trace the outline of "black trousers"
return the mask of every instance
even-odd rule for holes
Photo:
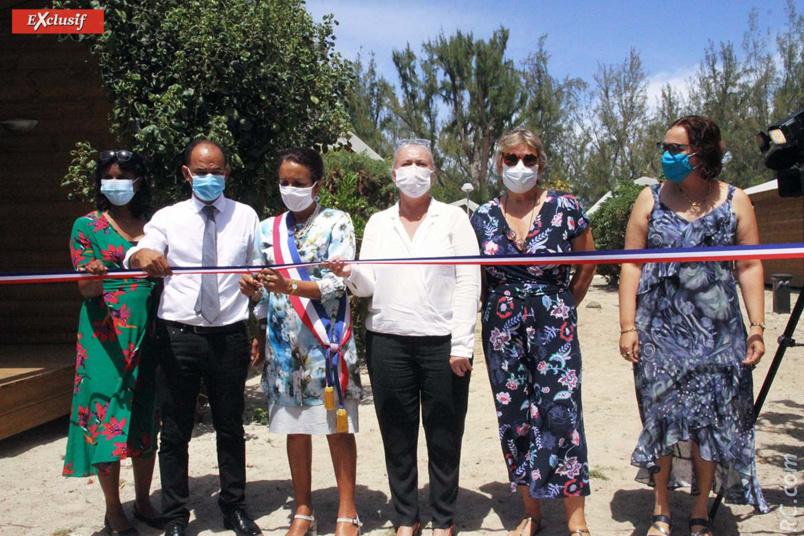
[[[392,498],[397,517],[396,526],[414,526],[419,520],[418,493],[417,450],[420,406],[427,445],[430,489],[434,528],[447,528],[452,524],[458,491],[461,445],[468,400],[470,373],[461,378],[454,374],[449,365],[451,336],[401,336],[384,334],[368,331],[367,336],[367,360],[375,406],[384,445],[386,464]]]
[[[189,519],[188,448],[195,420],[196,404],[202,378],[205,384],[216,434],[220,484],[219,506],[225,513],[238,508],[244,503],[246,476],[243,420],[245,383],[250,362],[249,344],[244,323],[225,333],[200,334],[157,320],[153,346],[159,364],[157,380],[162,426],[159,459],[162,488],[162,513],[166,522],[186,525]]]

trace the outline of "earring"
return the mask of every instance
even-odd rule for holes
[[[319,202],[320,198],[319,194],[318,196],[317,194],[314,198],[314,200],[316,203]]]

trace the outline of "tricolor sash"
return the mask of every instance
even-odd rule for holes
[[[334,400],[327,400],[327,391],[331,393],[333,386],[337,393],[339,413],[338,417],[338,431],[346,431],[346,418],[344,404],[345,391],[349,381],[348,371],[344,357],[344,347],[350,339],[352,330],[350,304],[345,291],[340,298],[335,321],[330,318],[320,300],[315,300],[291,294],[288,296],[294,309],[304,324],[316,337],[325,350],[325,377],[326,381],[325,402],[326,409],[334,409]],[[293,213],[289,211],[274,218],[273,227],[273,243],[275,262],[280,265],[302,263],[294,238],[295,226],[295,218]],[[276,270],[287,278],[310,282],[310,277],[305,267],[289,267]]]

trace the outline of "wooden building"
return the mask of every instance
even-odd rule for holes
[[[0,197],[0,272],[71,270],[68,244],[73,221],[90,210],[92,205],[67,200],[67,189],[59,186],[71,160],[70,152],[78,141],[89,140],[95,147],[108,148],[114,145],[109,129],[110,102],[102,87],[96,64],[84,45],[74,41],[60,41],[56,35],[15,35],[11,33],[11,9],[36,9],[47,6],[46,2],[0,0],[0,80],[0,172],[4,191]],[[74,376],[76,331],[81,300],[75,283],[68,284],[0,285],[0,439],[69,413]],[[33,120],[37,122],[34,128],[26,132],[16,120]]]
[[[754,205],[760,236],[760,243],[765,244],[790,243],[804,243],[804,197],[790,198],[779,197],[776,181],[774,180],[745,190]],[[766,284],[771,284],[771,274],[789,274],[793,276],[791,284],[796,287],[804,287],[804,259],[763,260]]]

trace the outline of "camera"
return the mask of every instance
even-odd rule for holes
[[[769,126],[767,134],[760,131],[756,136],[757,143],[763,155],[765,166],[774,171],[778,186],[778,192],[781,197],[795,197],[802,196],[804,192],[804,168],[801,167],[804,162],[804,109],[790,115],[784,119]]]

